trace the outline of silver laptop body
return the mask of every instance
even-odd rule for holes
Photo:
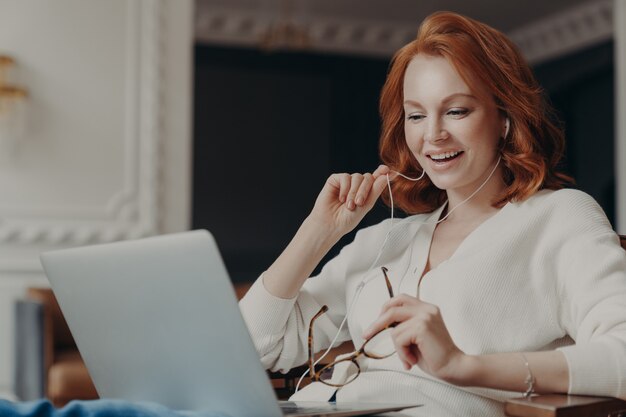
[[[233,288],[213,237],[205,229],[142,239],[47,252],[41,255],[41,261],[57,299],[100,396],[135,401],[152,401],[179,410],[208,410],[236,417],[275,417],[283,415],[269,379],[261,364],[239,309]],[[341,405],[318,403],[311,414],[342,416],[403,409],[410,405],[369,404]],[[307,415],[306,410],[292,410],[293,415]]]

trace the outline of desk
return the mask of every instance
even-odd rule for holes
[[[626,417],[626,402],[615,398],[593,397],[566,395],[540,395],[527,398],[519,398],[506,401],[505,412],[507,416],[516,417],[610,417],[622,415]]]

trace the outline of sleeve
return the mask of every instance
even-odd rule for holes
[[[0,399],[0,415],[4,417],[110,417],[114,416],[135,417],[222,417],[226,415],[208,411],[176,411],[162,405],[150,402],[133,402],[122,400],[104,399],[84,401],[80,400],[74,400],[61,408],[55,408],[51,402],[47,399],[25,402],[11,402]]]
[[[586,195],[585,200],[569,206],[566,221],[570,226],[567,239],[562,240],[562,246],[557,259],[558,289],[561,300],[560,323],[576,343],[559,349],[565,356],[569,370],[569,394],[610,396],[626,399],[626,252],[620,246],[618,237],[613,231],[602,210],[592,198]]]
[[[335,337],[346,315],[346,292],[345,288],[347,276],[353,272],[356,263],[362,263],[364,253],[371,252],[381,234],[385,229],[384,222],[376,226],[361,230],[357,233],[354,242],[344,247],[339,254],[325,265],[319,275],[307,279],[296,298],[290,299],[283,299],[274,296],[267,291],[263,283],[263,275],[257,279],[240,303],[241,311],[264,367],[273,371],[287,372],[291,368],[304,364],[308,359],[308,331],[310,320],[325,304],[330,309],[315,321],[314,336],[314,352],[328,348]],[[347,325],[345,323],[337,339],[336,345],[351,339]]]

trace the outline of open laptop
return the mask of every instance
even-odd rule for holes
[[[341,403],[298,403],[278,401],[242,318],[232,285],[212,235],[204,229],[143,239],[54,251],[41,254],[41,261],[63,313],[100,396],[135,401],[153,401],[177,410],[207,410],[235,417],[275,417],[283,415],[344,416],[374,414],[417,406],[417,404]]]

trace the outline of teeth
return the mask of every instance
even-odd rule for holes
[[[460,152],[461,151],[457,151],[453,152],[448,152],[440,154],[435,154],[429,156],[434,160],[441,160],[451,158],[457,156]]]

